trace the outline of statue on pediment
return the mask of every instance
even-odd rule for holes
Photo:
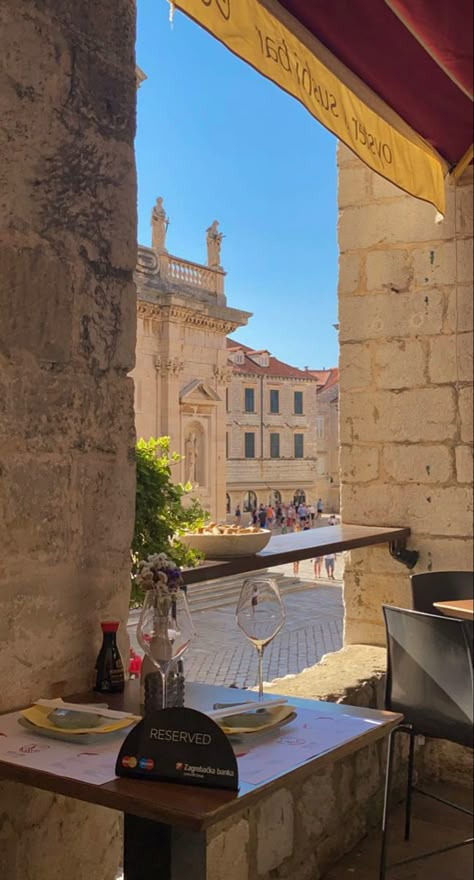
[[[161,252],[166,251],[166,247],[165,243],[169,220],[163,206],[163,197],[158,197],[152,211],[151,219],[152,233],[152,249],[157,252]]]
[[[219,224],[217,220],[214,220],[210,227],[207,230],[207,256],[208,266],[215,268],[220,267],[220,257],[221,245],[224,235],[218,231]]]

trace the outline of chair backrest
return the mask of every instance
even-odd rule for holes
[[[388,606],[383,606],[387,635],[387,664],[386,709],[403,713],[406,723],[413,725],[414,732],[427,736],[446,739],[473,748],[473,668],[469,629],[465,621]]]
[[[474,599],[474,573],[470,571],[446,571],[442,572],[429,572],[410,575],[413,605],[415,610],[432,614],[440,614],[433,606],[433,602],[446,601],[458,599]]]

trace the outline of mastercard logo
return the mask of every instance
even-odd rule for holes
[[[154,763],[153,759],[149,758],[141,758],[139,761],[139,765],[140,769],[147,770],[152,770],[154,767]]]
[[[137,765],[137,759],[133,756],[124,756],[122,759],[122,766],[127,768],[134,769]]]
[[[183,763],[179,762],[177,762],[175,767],[177,771],[178,770],[183,770],[184,766]]]

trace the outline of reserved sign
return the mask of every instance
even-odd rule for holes
[[[238,773],[237,762],[230,742],[218,725],[209,717],[193,709],[176,707],[154,712],[137,724],[123,742],[116,764],[116,772],[118,776],[175,782],[192,785],[199,785],[238,791]]]

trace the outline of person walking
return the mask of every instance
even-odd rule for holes
[[[240,504],[237,504],[235,511],[235,523],[240,526],[242,514],[241,511]]]
[[[272,529],[275,515],[274,510],[271,504],[269,504],[266,510],[266,518],[267,528]]]
[[[324,561],[327,575],[328,579],[335,580],[334,572],[335,568],[336,554],[334,553],[324,555]]]
[[[316,511],[314,506],[312,503],[308,508],[308,514],[310,518],[311,526],[315,525],[314,524],[315,515]]]
[[[320,555],[319,557],[314,558],[313,563],[314,576],[318,579],[321,578],[321,574],[323,559]]]
[[[261,503],[260,508],[258,514],[258,520],[261,528],[266,528],[267,513],[263,505]]]
[[[321,519],[323,511],[323,503],[321,498],[319,498],[317,502],[316,511],[316,518],[317,520]]]

